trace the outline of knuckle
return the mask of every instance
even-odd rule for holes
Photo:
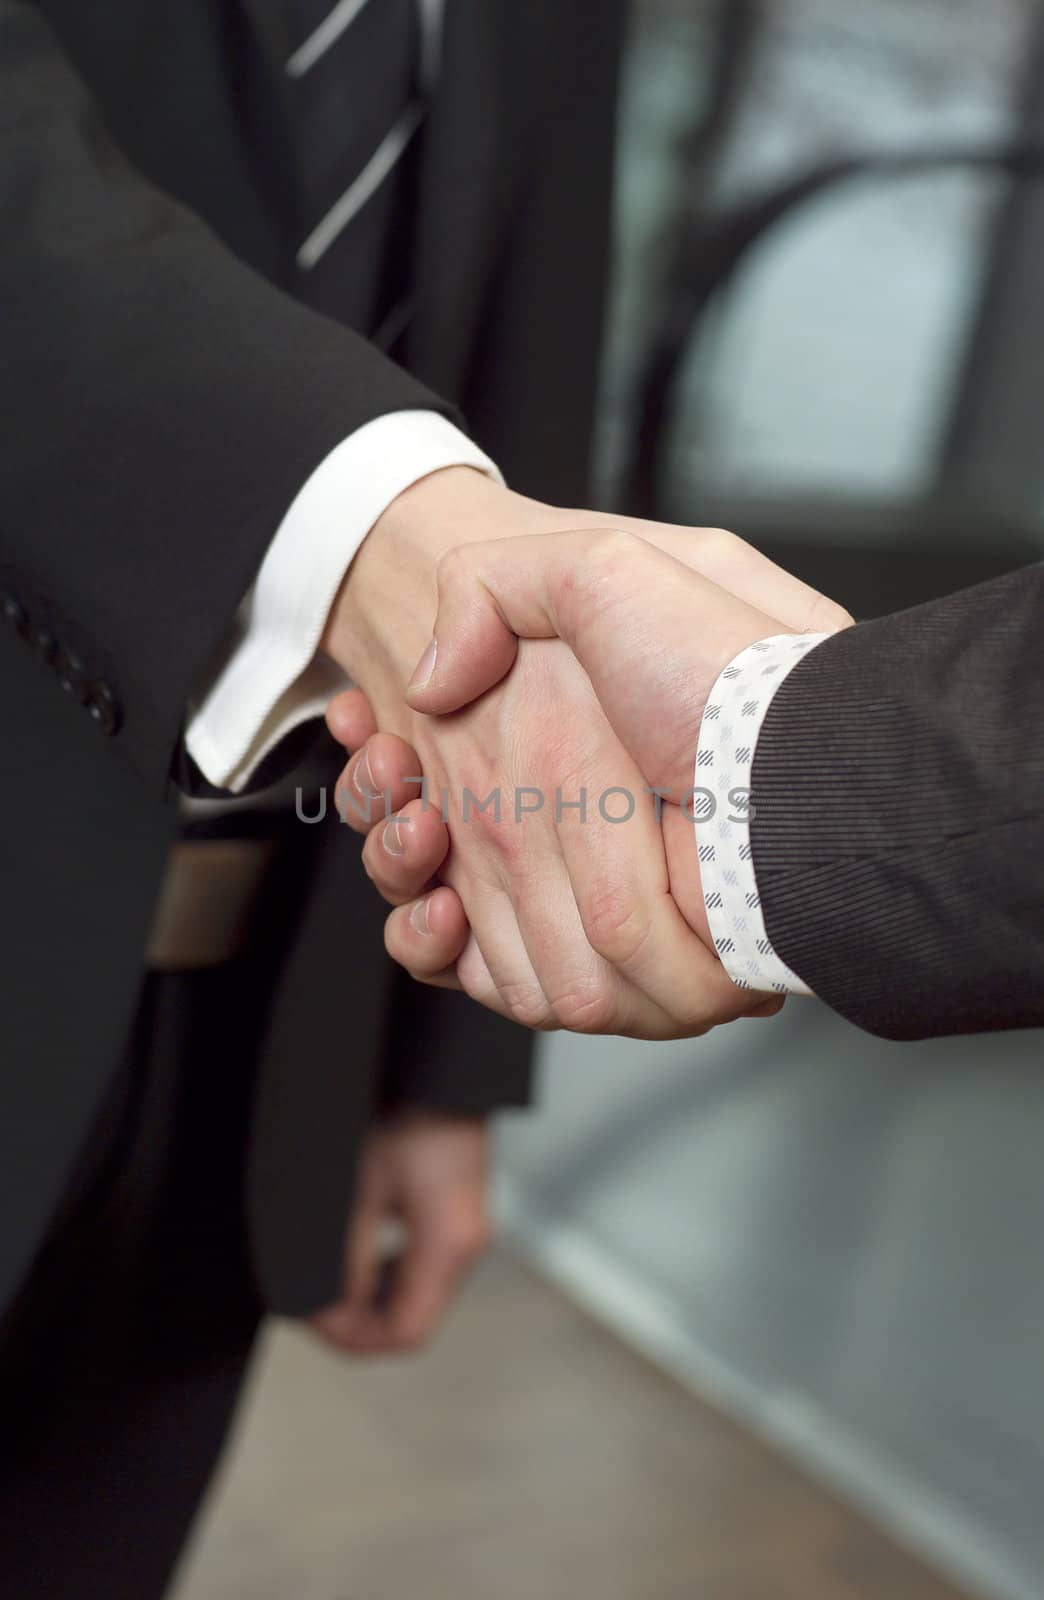
[[[693,529],[692,558],[697,571],[716,581],[722,578],[725,573],[731,574],[747,565],[752,553],[749,545],[728,529],[712,526]]]
[[[745,991],[739,990],[723,970],[716,974],[709,974],[701,986],[701,993],[695,1005],[687,998],[671,1009],[676,1021],[693,1037],[701,1036],[735,1020],[745,1013],[748,1003]]]
[[[555,1024],[554,1012],[544,992],[537,984],[509,984],[501,987],[501,997],[512,1020],[527,1028],[540,1031]]]
[[[616,1002],[612,986],[606,983],[578,990],[556,998],[554,1012],[558,1026],[570,1032],[585,1034],[602,1034],[612,1031],[616,1018]]]
[[[745,544],[733,531],[718,526],[702,527],[698,530],[701,554],[708,551],[725,555],[732,554],[738,547]]]
[[[467,546],[454,546],[445,551],[438,557],[435,570],[436,580],[439,590],[452,585],[467,575],[470,569],[470,562]]]
[[[822,632],[837,632],[854,625],[854,618],[842,607],[824,595],[817,595],[812,603],[803,631],[815,633]]]
[[[609,570],[616,570],[631,557],[641,541],[626,528],[610,526],[598,529],[591,533],[587,552],[589,565]]]
[[[455,1223],[450,1238],[450,1244],[453,1255],[460,1261],[469,1262],[478,1258],[488,1249],[492,1241],[492,1224],[486,1215],[480,1213],[461,1218]]]
[[[650,936],[652,924],[648,909],[630,895],[617,890],[608,890],[594,896],[580,909],[585,933],[593,950],[613,967],[628,967],[638,959]]]

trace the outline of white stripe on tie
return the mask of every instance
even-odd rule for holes
[[[285,71],[290,78],[301,78],[323,57],[367,4],[369,0],[339,0],[324,20],[287,61]]]
[[[418,102],[407,107],[368,163],[300,247],[296,258],[298,267],[306,271],[314,268],[325,253],[391,173],[404,153],[424,117],[424,107]]]
[[[391,308],[371,338],[371,342],[379,349],[386,352],[392,348],[406,331],[416,314],[416,300],[411,294],[404,298]]]

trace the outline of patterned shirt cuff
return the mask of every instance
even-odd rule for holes
[[[752,856],[750,837],[750,777],[759,731],[776,692],[790,671],[829,633],[769,637],[753,644],[727,665],[713,686],[702,718],[696,761],[692,810],[705,904],[716,951],[730,977],[741,988],[808,995],[812,992],[775,952],[766,932]]]

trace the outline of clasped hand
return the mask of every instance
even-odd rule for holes
[[[846,626],[847,615],[729,534],[552,511],[461,471],[438,474],[424,488],[428,526],[448,517],[455,531],[481,530],[496,536],[446,548],[412,597],[402,595],[403,523],[388,536],[397,553],[397,586],[361,574],[343,626],[358,646],[366,616],[383,615],[381,637],[369,640],[372,659],[343,660],[367,694],[348,692],[329,708],[330,731],[354,753],[339,783],[339,807],[347,823],[366,834],[365,867],[394,910],[385,931],[388,951],[421,981],[460,988],[477,1001],[529,1027],[658,1039],[695,1036],[736,1017],[774,1015],[782,1001],[732,984],[716,955],[707,928],[689,800],[700,717],[718,672],[748,644],[777,633]],[[434,621],[432,644],[421,650],[415,621],[424,610]],[[408,688],[403,657],[410,633],[420,663]],[[475,519],[451,513],[461,494],[473,505]]]

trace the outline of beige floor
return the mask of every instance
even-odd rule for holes
[[[958,1595],[771,1453],[654,1371],[503,1253],[478,1273],[448,1335],[422,1360],[365,1367],[331,1358],[301,1332],[280,1326],[266,1344],[238,1438],[175,1600],[547,1600],[961,1600]]]

